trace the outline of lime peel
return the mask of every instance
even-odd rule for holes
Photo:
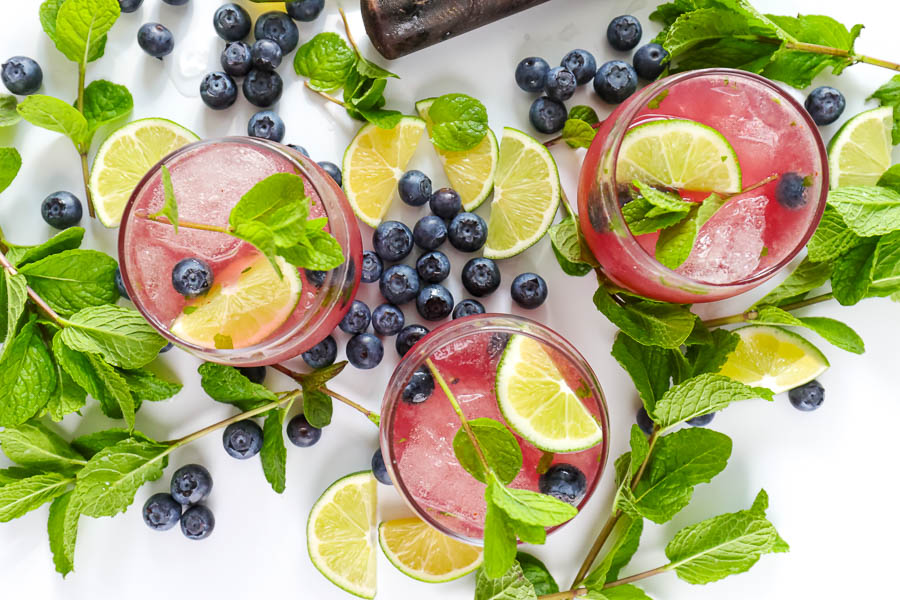
[[[379,543],[386,557],[400,571],[411,578],[428,583],[441,583],[457,579],[473,571],[482,564],[483,554],[482,549],[457,540],[435,529],[417,517],[409,517],[380,523],[378,530]]]

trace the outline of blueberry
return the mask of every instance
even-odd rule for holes
[[[411,206],[421,206],[428,202],[432,193],[432,183],[429,177],[419,170],[411,170],[404,173],[398,183],[398,192],[402,201]]]
[[[350,308],[339,323],[339,328],[346,333],[353,335],[363,333],[368,327],[371,320],[371,315],[369,307],[363,302],[358,300],[354,300]]]
[[[334,163],[327,161],[321,161],[317,163],[336,183],[340,187],[342,184],[342,176],[341,169]]]
[[[845,108],[846,102],[842,93],[834,88],[826,86],[822,86],[813,90],[806,99],[804,105],[816,124],[821,125],[827,125],[836,121],[841,115]]]
[[[65,229],[75,225],[81,220],[83,213],[82,205],[79,199],[71,193],[66,191],[58,191],[49,195],[42,201],[41,208],[41,214],[46,223],[57,229]]]
[[[414,243],[424,250],[435,250],[447,239],[448,231],[445,221],[436,215],[426,215],[415,224],[413,231]]]
[[[149,55],[160,59],[165,56],[171,53],[174,47],[174,38],[170,30],[161,24],[150,22],[142,25],[139,29],[137,35],[138,44]]]
[[[196,297],[207,292],[213,283],[213,274],[210,266],[205,261],[195,258],[185,258],[178,262],[173,269],[172,274],[172,283],[175,290],[180,294],[188,298]]]
[[[563,103],[546,96],[543,96],[536,99],[532,104],[529,113],[529,118],[533,127],[540,132],[545,134],[556,133],[562,129],[568,116],[568,111]]]
[[[510,334],[503,332],[496,332],[491,334],[486,346],[486,352],[490,360],[498,356],[505,350],[510,338]]]
[[[361,281],[365,283],[371,283],[379,280],[383,271],[383,263],[381,259],[374,251],[368,250],[363,252],[362,266]]]
[[[258,424],[251,420],[243,420],[227,426],[223,434],[223,444],[227,453],[234,458],[241,459],[246,459],[256,455],[261,449],[263,438],[262,430]]]
[[[374,329],[377,334],[385,336],[389,336],[397,334],[403,327],[405,323],[405,318],[401,309],[394,305],[385,303],[378,306],[372,311],[372,324]]]
[[[287,436],[291,443],[298,447],[309,447],[315,444],[320,440],[322,433],[322,429],[311,426],[303,414],[298,414],[289,421],[286,430]]]
[[[271,110],[263,110],[252,115],[248,123],[247,132],[249,136],[265,139],[276,142],[281,142],[284,137],[285,131],[284,123],[278,114]]]
[[[376,253],[382,260],[395,262],[404,259],[411,251],[413,247],[413,235],[410,229],[404,224],[398,221],[383,221],[375,230],[373,236],[373,246]]]
[[[412,300],[418,293],[420,287],[420,283],[418,275],[415,270],[406,265],[394,265],[385,270],[380,280],[379,287],[381,293],[388,302],[397,305],[402,305]]]
[[[381,362],[384,352],[383,345],[380,339],[373,335],[368,333],[362,333],[352,337],[347,343],[346,352],[348,361],[355,367],[361,369],[371,369],[377,366]]]
[[[442,252],[438,251],[432,251],[420,256],[416,263],[416,269],[420,278],[427,283],[439,283],[449,276],[451,267],[450,262],[446,255]]]
[[[144,0],[119,0],[120,9],[122,13],[131,13],[136,11],[141,5]]]
[[[215,524],[215,519],[210,509],[202,505],[197,505],[191,507],[185,511],[181,518],[181,529],[183,534],[188,538],[194,540],[201,540],[207,538],[213,531]]]
[[[614,18],[609,24],[607,30],[607,38],[610,44],[616,49],[622,51],[627,51],[635,48],[640,41],[642,34],[642,28],[638,19],[630,15],[624,15]]]
[[[632,66],[620,60],[613,60],[603,64],[596,72],[593,85],[595,91],[603,101],[612,104],[620,103],[634,93],[637,88],[637,74]]]
[[[595,58],[591,53],[583,49],[575,49],[566,54],[560,64],[574,74],[578,85],[588,83],[593,78],[597,67]]]
[[[172,342],[168,342],[159,352],[160,354],[169,352],[174,346]]]
[[[543,89],[546,76],[550,68],[546,60],[539,57],[528,57],[518,63],[515,73],[515,79],[518,86],[523,90],[527,92],[539,92]]]
[[[200,96],[204,103],[211,108],[217,110],[221,110],[229,107],[233,105],[237,98],[238,92],[236,84],[230,75],[224,72],[213,72],[206,75],[201,82],[200,87]]]
[[[570,71],[563,67],[553,67],[547,74],[545,82],[545,92],[548,98],[562,102],[571,98],[574,94],[578,84],[575,75]]]
[[[458,250],[465,252],[474,252],[483,246],[486,241],[488,232],[486,223],[478,214],[467,212],[463,212],[456,215],[451,222],[448,229],[448,235],[451,245]]]
[[[238,367],[238,370],[241,374],[252,382],[258,384],[262,384],[266,377],[267,372],[265,366],[254,366],[250,367]]]
[[[401,357],[405,355],[421,338],[428,334],[429,330],[423,326],[418,324],[412,324],[403,328],[398,335],[395,342],[395,346],[398,353]]]
[[[638,76],[646,80],[654,80],[664,71],[664,61],[668,58],[669,54],[660,44],[654,43],[649,43],[638,49],[633,58],[633,66]]]
[[[244,95],[249,102],[257,106],[265,108],[270,106],[279,100],[281,96],[283,88],[283,81],[279,74],[275,72],[256,69],[251,69],[244,80],[242,86]]]
[[[371,462],[372,472],[377,481],[386,485],[392,485],[392,482],[388,474],[381,448],[379,448],[374,452]]]
[[[309,157],[309,154],[307,150],[302,146],[301,146],[294,144],[287,144],[288,147],[298,152],[304,156]]]
[[[426,367],[420,367],[413,373],[401,394],[401,399],[410,404],[418,404],[426,401],[432,395],[434,388],[434,381],[430,370]]]
[[[472,299],[464,299],[455,305],[451,318],[456,319],[479,314],[483,314],[486,312],[484,306],[479,301]]]
[[[173,474],[170,485],[171,498],[183,505],[195,504],[201,502],[209,496],[213,483],[211,475],[206,468],[198,464],[189,464],[180,468]]]
[[[694,427],[703,427],[711,423],[715,416],[716,412],[711,412],[687,420],[686,423]]]
[[[244,39],[249,33],[251,28],[251,17],[245,9],[237,4],[233,3],[229,3],[219,7],[215,12],[213,18],[213,24],[216,32],[224,41],[235,41]]]
[[[256,41],[251,47],[251,58],[253,66],[258,69],[270,71],[274,71],[281,63],[283,55],[281,48],[277,43],[269,39],[264,38]]]
[[[446,220],[450,220],[462,210],[462,203],[460,195],[454,190],[450,188],[440,188],[431,195],[429,199],[429,206],[432,213]]]
[[[187,4],[189,0],[163,0],[164,3],[175,6],[179,6]]]
[[[330,335],[317,344],[301,354],[302,358],[310,368],[319,369],[329,366],[334,363],[337,353],[337,345],[335,339]]]
[[[638,411],[636,415],[636,422],[641,430],[646,435],[652,435],[655,425],[655,424],[649,416],[645,408],[642,406]]]
[[[42,69],[36,61],[28,57],[20,56],[14,56],[2,64],[2,71],[0,71],[0,77],[7,88],[11,93],[19,95],[28,95],[37,91],[41,87],[43,76]]]
[[[806,178],[794,172],[789,172],[781,175],[776,186],[775,195],[777,201],[786,208],[791,209],[799,209],[806,205],[808,200],[807,195],[808,182]]]
[[[501,280],[501,276],[500,271],[495,262],[491,259],[479,257],[471,259],[464,265],[462,272],[462,282],[465,288],[473,295],[480,298],[493,292],[499,287]]]
[[[256,39],[269,39],[276,42],[281,47],[283,54],[288,54],[296,48],[299,40],[299,31],[296,25],[286,13],[279,11],[270,11],[259,16],[255,24],[254,33]]]
[[[160,531],[171,529],[181,519],[182,506],[167,493],[157,493],[149,497],[143,506],[142,515],[145,523],[152,529]]]
[[[325,0],[294,0],[285,2],[286,13],[293,19],[304,22],[311,22],[317,18],[324,8]]]
[[[227,74],[233,77],[243,77],[251,70],[252,66],[251,49],[249,45],[241,41],[227,43],[221,55],[220,61],[223,71]]]
[[[328,273],[327,271],[304,269],[304,273],[308,282],[317,288],[321,288],[324,284],[326,280]]]
[[[548,495],[575,506],[584,497],[587,487],[586,477],[582,471],[573,465],[565,463],[558,463],[552,465],[546,472],[540,475],[538,485],[540,492]]]
[[[788,393],[790,403],[797,409],[803,411],[813,411],[820,407],[824,400],[824,388],[817,380],[813,380],[803,385],[792,389]]]
[[[449,290],[443,286],[438,284],[431,284],[424,287],[419,293],[416,299],[416,306],[419,313],[424,319],[431,321],[435,321],[443,319],[450,315],[454,304],[454,300]]]
[[[126,299],[130,299],[130,298],[124,285],[120,269],[117,265],[115,272],[114,277],[116,288],[118,292],[121,297]]]
[[[546,300],[548,293],[548,289],[545,280],[537,274],[528,272],[517,275],[514,279],[511,285],[511,296],[516,303],[523,308],[532,309],[539,307]]]

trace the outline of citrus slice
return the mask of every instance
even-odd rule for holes
[[[459,541],[438,531],[417,517],[412,517],[382,522],[378,529],[380,546],[390,562],[408,577],[430,583],[440,583],[457,579],[475,570],[482,562],[482,549]]]
[[[875,185],[881,176],[891,165],[893,114],[893,107],[882,107],[863,112],[853,117],[844,124],[830,142],[828,146],[830,178],[830,187]]]
[[[586,449],[601,442],[603,435],[601,426],[570,387],[554,362],[541,343],[525,335],[512,335],[499,364],[496,379],[496,393],[500,409],[506,421],[519,435],[538,448],[550,452],[571,452]]]
[[[320,497],[313,506],[307,524],[307,546],[312,563],[327,579],[344,590],[359,597],[370,599],[376,595],[376,554],[371,531],[375,524],[376,496],[376,481],[370,470],[345,476],[332,484]]]
[[[397,184],[419,143],[426,122],[416,117],[403,117],[394,129],[382,129],[370,123],[362,127],[348,146],[343,159],[343,187],[349,202],[358,218],[372,227],[378,226],[395,196]]]
[[[790,331],[776,326],[758,325],[750,325],[734,330],[741,338],[737,346],[720,370],[720,374],[725,375],[748,385],[764,387],[770,389],[775,393],[780,393],[804,384],[814,379],[829,367],[826,357],[812,344],[804,338]]]
[[[509,258],[520,253],[541,239],[550,228],[560,202],[560,184],[556,164],[548,149],[539,141],[520,131],[505,127],[501,141],[498,164],[494,179],[494,190],[487,239],[484,249],[484,256],[493,259]]]
[[[742,188],[741,170],[735,150],[723,135],[713,128],[694,121],[681,119],[668,119],[649,122],[630,129],[624,137],[618,154],[616,178],[619,182],[626,183],[636,179],[647,184],[691,191],[734,193],[740,192]]]
[[[293,312],[299,300],[302,285],[297,268],[290,265],[280,257],[276,258],[283,277],[278,274],[265,256],[259,255],[248,261],[234,261],[216,276],[213,285],[206,294],[188,303],[172,325],[171,332],[184,341],[207,348],[242,348],[261,342],[279,328]]]
[[[487,134],[478,145],[468,151],[446,151],[436,147],[435,148],[451,186],[461,197],[463,209],[472,212],[485,201],[494,187],[494,176],[498,161],[498,142],[493,132],[489,128]],[[430,98],[416,102],[416,109],[420,117],[424,118],[430,136],[432,124],[428,117],[428,111],[436,98]]]
[[[132,121],[112,133],[101,145],[94,160],[89,181],[89,187],[97,216],[103,225],[110,228],[119,226],[125,205],[139,181],[157,162],[170,153],[188,144],[199,140],[197,135],[174,122],[160,118],[149,118]]]

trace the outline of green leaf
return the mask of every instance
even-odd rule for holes
[[[590,600],[652,600],[642,589],[630,584],[625,584],[603,590],[602,592],[591,592],[584,597]]]
[[[314,270],[327,271],[335,268],[344,262],[343,249],[335,238],[329,233],[321,229],[307,228],[304,238],[300,244],[278,249],[277,252],[291,264]]]
[[[394,110],[387,110],[380,108],[357,108],[357,110],[364,119],[382,129],[393,129],[402,120],[403,116],[401,112]]]
[[[46,95],[35,94],[27,97],[18,105],[17,110],[22,117],[33,125],[64,134],[77,146],[85,142],[88,129],[88,123],[84,116],[75,108],[62,100]]]
[[[512,561],[511,566],[497,574],[493,575],[484,568],[478,570],[476,575],[474,600],[536,600],[537,594],[532,584],[517,562]]]
[[[0,306],[5,306],[5,311],[0,312],[0,342],[13,339],[26,305],[27,297],[27,284],[24,276],[20,274],[12,275],[8,270],[4,269],[0,282]],[[6,345],[0,355],[4,355],[10,346]]]
[[[132,370],[119,370],[118,372],[124,379],[137,405],[146,400],[153,402],[168,399],[176,395],[182,388],[182,384],[166,381],[147,369],[134,369]]]
[[[678,348],[684,343],[694,328],[695,317],[688,308],[678,305],[647,300],[619,304],[605,287],[600,286],[594,295],[593,300],[596,307],[602,313],[615,325],[632,338],[641,344],[658,346],[665,348]]]
[[[684,220],[662,230],[656,244],[655,259],[667,267],[674,270],[686,261],[689,257],[700,229],[728,200],[712,193],[701,204],[690,207],[688,215]]]
[[[573,216],[568,215],[561,222],[552,226],[549,231],[549,235],[555,255],[561,267],[566,274],[574,276],[583,276],[590,272],[599,265],[591,252],[583,241],[577,222]]]
[[[577,509],[571,505],[551,496],[523,489],[504,488],[496,478],[492,478],[489,484],[492,502],[510,518],[526,524],[547,527],[558,525],[572,519],[577,513]]]
[[[650,453],[649,443],[647,438],[638,425],[634,424],[631,428],[629,441],[631,450],[631,478],[635,475],[644,461]]]
[[[896,75],[875,91],[869,99],[875,98],[879,100],[882,106],[892,106],[894,109],[894,124],[892,134],[892,143],[896,145],[900,144],[900,75]],[[891,185],[887,185],[899,191],[898,187]],[[881,180],[878,185],[885,185]]]
[[[887,234],[900,228],[900,193],[890,188],[871,186],[848,186],[830,190],[828,197],[828,205],[836,209],[850,229],[860,236],[866,237]]]
[[[0,469],[0,487],[1,487],[7,484],[39,474],[36,470],[15,466]]]
[[[517,539],[511,523],[505,514],[494,502],[492,496],[494,485],[488,485],[485,492],[486,509],[483,536],[484,545],[483,562],[483,570],[487,577],[492,579],[499,578],[515,565],[515,560]],[[476,582],[476,597],[478,597],[478,586]],[[498,488],[503,489],[498,484]]]
[[[386,83],[385,79],[370,78],[361,76],[354,71],[344,84],[344,89],[343,94],[345,102],[358,109],[365,109],[380,108],[384,103],[384,92],[386,88]]]
[[[136,430],[128,430],[120,428],[114,428],[84,435],[76,438],[72,441],[72,445],[80,454],[86,458],[90,458],[106,447],[112,446],[124,440],[128,440],[143,441],[153,443],[153,440]]]
[[[882,237],[878,240],[873,258],[872,275],[868,291],[869,296],[886,296],[900,291],[900,230]]]
[[[705,373],[717,373],[737,346],[740,340],[739,334],[723,329],[712,330],[709,343],[693,345],[688,348],[686,354],[686,359],[691,368],[690,375],[691,377]],[[679,383],[685,379],[682,378]]]
[[[113,365],[127,369],[134,369],[142,367],[155,359],[166,342],[143,318],[136,310],[114,305],[83,308],[63,322],[66,326],[61,333],[62,339],[70,348],[81,351],[100,354],[105,360]]]
[[[57,361],[56,367],[58,382],[57,387],[46,405],[45,410],[52,420],[59,422],[67,415],[79,411],[85,406],[87,393],[82,387],[77,384],[65,370],[64,371]]]
[[[478,145],[487,133],[488,116],[484,105],[476,99],[464,94],[454,93],[438,97],[431,106],[429,110],[429,118],[432,122],[431,137],[433,144],[444,151],[467,151]]]
[[[54,44],[56,43],[56,21],[60,6],[67,0],[45,0],[41,5],[39,9],[39,16],[42,27],[45,32]]]
[[[31,321],[25,324],[12,341],[8,343],[0,360],[0,427],[14,427],[24,423],[37,414],[46,406],[57,384],[57,375],[52,359],[35,322]]]
[[[74,481],[73,477],[57,473],[42,473],[22,479],[10,482],[0,488],[0,523],[16,519],[65,493],[69,485]]]
[[[521,551],[516,554],[516,559],[521,569],[524,576],[531,584],[536,595],[552,594],[560,591],[558,585],[545,565],[538,558]]]
[[[561,135],[563,140],[572,148],[589,148],[597,132],[590,124],[580,119],[569,117],[565,122]]]
[[[831,278],[833,295],[840,304],[847,306],[855,304],[866,297],[870,283],[872,283],[875,252],[878,243],[876,239],[867,240],[835,259]]]
[[[303,412],[308,422],[314,427],[323,428],[331,423],[333,408],[333,403],[331,398],[322,391],[309,389],[311,390],[304,390],[303,401]]]
[[[569,110],[568,117],[570,119],[575,119],[580,120],[592,125],[600,123],[600,120],[596,112],[592,107],[584,105],[576,105]]]
[[[620,516],[611,535],[613,542],[608,549],[604,558],[593,569],[582,583],[592,593],[606,593],[603,589],[604,584],[615,579],[620,569],[628,563],[636,550],[640,540],[640,536],[643,528],[643,519],[637,515],[634,519],[627,514]]]
[[[866,239],[858,235],[848,227],[840,213],[833,206],[827,205],[822,218],[815,232],[807,245],[809,260],[818,263],[832,261],[842,254],[862,243]]]
[[[74,249],[50,255],[38,261],[24,265],[18,270],[23,274],[34,291],[46,301],[58,313],[64,316],[68,316],[88,307],[97,307],[115,302],[119,296],[115,283],[116,261],[105,253],[94,250]]]
[[[337,34],[332,32],[327,32],[318,34],[299,48],[294,58],[294,68],[297,74],[308,77],[310,87],[318,91],[330,92],[339,88],[344,84],[357,61],[357,56],[353,49]]]
[[[768,305],[780,306],[803,298],[809,292],[822,286],[830,279],[832,272],[832,265],[828,263],[817,263],[805,258],[789,276],[780,284],[757,302],[751,309],[757,309],[761,306]]]
[[[522,466],[522,452],[513,434],[500,422],[487,418],[479,418],[468,421],[489,466],[503,484],[508,484],[517,476]],[[475,448],[462,426],[456,433],[452,442],[455,455],[461,466],[480,482],[487,483],[488,477],[483,468]]]
[[[0,150],[0,192],[8,188],[18,173],[22,163],[21,157],[18,151],[12,147],[2,147]]]
[[[765,306],[758,311],[758,316],[750,322],[761,324],[776,325],[785,325],[799,327],[805,327],[817,333],[831,343],[840,348],[861,355],[864,351],[864,343],[860,336],[851,328],[845,324],[834,319],[823,317],[798,317],[777,307]]]
[[[899,163],[892,166],[882,174],[877,184],[879,187],[886,187],[898,192],[900,192],[900,163]],[[900,105],[900,99],[898,99],[898,105]]]
[[[79,469],[84,463],[83,458],[63,439],[38,421],[30,421],[16,427],[8,427],[0,432],[0,447],[5,455],[13,462],[21,466],[44,471],[50,471],[64,473]]]
[[[7,94],[0,94],[0,127],[7,127],[17,124],[21,119],[21,117],[16,110],[17,104],[17,100],[15,96]]]
[[[242,411],[247,411],[277,400],[277,396],[265,386],[252,382],[235,368],[230,366],[213,363],[204,363],[197,369],[201,376],[201,386],[206,393],[216,401],[235,405]]]
[[[690,419],[726,408],[731,402],[760,398],[771,401],[773,397],[771,390],[759,387],[751,387],[724,376],[710,373],[699,375],[669,389],[657,403],[653,418],[665,430]]]
[[[77,504],[72,503],[73,492],[69,491],[58,497],[51,503],[48,520],[48,533],[50,546],[56,571],[64,576],[74,570],[74,555],[80,511]]]
[[[266,413],[263,429],[263,441],[260,453],[261,463],[266,480],[270,483],[274,491],[279,494],[284,492],[286,483],[286,450],[283,437],[283,423],[287,412],[283,409],[275,409]]]
[[[652,414],[657,401],[665,392],[670,387],[671,369],[666,350],[655,346],[647,346],[639,343],[625,333],[620,331],[616,335],[611,354],[632,379],[644,406],[648,414]]]
[[[117,0],[67,0],[59,7],[56,20],[55,37],[51,35],[57,47],[68,59],[81,65],[97,59],[102,55],[107,33],[121,13]]]
[[[35,262],[54,254],[68,250],[79,248],[83,239],[85,231],[82,227],[70,227],[58,233],[42,244],[33,246],[19,246],[7,243],[9,247],[6,258],[17,267],[31,262]]]
[[[853,57],[822,54],[782,48],[773,54],[771,61],[761,73],[766,77],[785,82],[799,89],[809,86],[814,78],[826,67],[831,67],[833,73],[837,75],[857,61]],[[856,25],[850,30],[830,17],[819,15],[799,15],[795,17],[771,15],[766,15],[769,19],[795,39],[804,42],[847,51],[852,54],[855,41],[862,29],[863,25]]]
[[[356,71],[363,77],[376,79],[395,78],[399,78],[399,76],[360,56],[358,56],[355,66]]]
[[[165,216],[172,225],[175,233],[177,235],[179,222],[178,217],[178,207],[169,170],[164,164],[161,168],[161,176],[164,192],[164,203],[161,209],[157,212],[148,216],[153,217]]]
[[[344,360],[302,375],[301,380],[301,385],[306,389],[318,389],[325,385],[331,380],[338,376],[344,369],[347,366],[348,362]]]
[[[658,190],[635,179],[631,184],[638,190],[632,194],[634,199],[622,208],[622,214],[633,235],[640,235],[655,232],[672,226],[687,218],[690,210],[695,207],[695,203],[683,200],[677,193]]]
[[[89,145],[94,134],[99,127],[105,124],[114,122],[128,115],[133,110],[133,99],[130,92],[125,86],[116,84],[105,80],[97,80],[92,82],[84,89],[83,106],[83,113],[87,122],[87,132],[84,142]]]

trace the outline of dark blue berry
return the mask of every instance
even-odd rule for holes
[[[540,492],[551,496],[559,500],[575,505],[584,497],[587,489],[587,482],[584,473],[573,465],[565,463],[558,463],[552,465],[546,472],[540,475],[538,485]]]
[[[394,262],[404,259],[412,250],[414,241],[412,232],[406,225],[398,221],[385,221],[378,225],[373,234],[373,247],[376,253],[382,260]]]
[[[263,70],[274,71],[281,63],[283,55],[281,48],[277,43],[269,39],[264,38],[256,41],[251,47],[251,58],[253,67]]]
[[[298,152],[304,156],[309,157],[309,153],[308,152],[304,147],[294,144],[287,144],[288,147]]]
[[[560,64],[574,74],[578,85],[588,83],[593,78],[597,67],[595,58],[591,53],[583,49],[575,49],[566,54]]]
[[[317,18],[324,8],[325,0],[292,0],[285,3],[286,13],[293,19],[304,22],[311,22]]]
[[[337,345],[335,339],[330,335],[300,355],[310,368],[319,369],[329,366],[334,363],[337,353]]]
[[[546,60],[539,57],[528,57],[518,63],[515,73],[515,79],[518,86],[523,90],[527,92],[539,92],[543,89],[546,76],[550,68]]]
[[[37,91],[41,87],[43,75],[42,70],[36,61],[28,57],[20,56],[14,56],[3,63],[0,75],[4,84],[11,93],[19,95],[28,95]]]
[[[201,540],[207,538],[213,531],[215,524],[215,519],[210,509],[202,505],[198,505],[188,508],[181,517],[181,529],[183,533],[188,539],[195,540]]]
[[[431,321],[435,321],[443,319],[450,315],[452,311],[454,303],[453,297],[449,290],[443,286],[438,284],[431,284],[424,287],[419,293],[416,300],[416,306],[419,313],[424,319]]]
[[[339,328],[346,333],[353,335],[363,333],[368,327],[371,320],[371,315],[369,307],[363,302],[358,300],[354,300],[350,308],[339,323]]]
[[[394,265],[385,270],[381,277],[379,287],[381,293],[388,302],[397,305],[405,304],[415,298],[420,288],[420,281],[418,275],[415,270],[406,265]]]
[[[208,263],[200,259],[194,258],[185,258],[178,262],[173,269],[172,274],[172,283],[175,290],[180,294],[188,298],[196,297],[207,292],[212,285],[213,281],[213,275],[212,270]]]
[[[401,309],[394,305],[385,303],[378,306],[372,311],[372,324],[374,329],[377,334],[385,336],[389,336],[397,334],[403,327],[405,323],[405,318]]]
[[[473,252],[481,248],[486,241],[488,231],[486,222],[477,214],[469,212],[463,212],[456,215],[452,220],[448,228],[448,235],[451,245],[458,250],[465,252]]]
[[[381,259],[374,251],[368,250],[363,252],[362,266],[361,281],[365,283],[371,283],[379,280],[383,271],[383,263]]]
[[[637,88],[637,74],[632,66],[620,60],[615,60],[604,63],[597,71],[593,83],[595,91],[603,101],[612,104],[620,103],[629,97]]]
[[[487,355],[491,359],[495,358],[501,354],[505,350],[510,338],[510,334],[503,332],[496,332],[491,334],[486,346]]]
[[[514,301],[520,306],[527,309],[533,309],[538,307],[546,300],[548,293],[548,289],[545,280],[537,274],[528,272],[517,275],[514,279],[511,285],[511,295]]]
[[[320,439],[322,434],[322,429],[310,425],[304,414],[298,414],[289,421],[286,430],[287,436],[291,443],[298,447],[309,447],[317,443]]]
[[[149,497],[143,507],[142,514],[144,522],[152,529],[159,531],[171,529],[180,520],[182,511],[182,505],[175,500],[170,494],[164,493],[157,493]]]
[[[253,366],[249,367],[238,367],[238,370],[241,374],[252,382],[258,384],[262,384],[265,380],[267,371],[265,366]]]
[[[711,412],[687,420],[686,423],[694,427],[703,427],[711,423],[715,416],[716,412]]]
[[[131,13],[136,11],[142,4],[143,0],[119,0],[120,9],[122,13]]]
[[[655,80],[664,70],[664,62],[669,56],[668,52],[658,43],[649,43],[638,49],[633,58],[633,67],[638,76],[646,80]]]
[[[117,291],[121,297],[126,299],[130,299],[121,274],[120,268],[117,265],[115,272],[114,279]]]
[[[231,76],[224,72],[213,72],[206,75],[202,80],[200,86],[200,94],[201,98],[206,105],[213,109],[218,110],[226,109],[234,104],[237,98],[238,92],[237,85]]]
[[[637,411],[636,418],[636,422],[643,433],[648,436],[652,434],[655,427],[655,424],[649,416],[645,408],[643,406]]]
[[[149,55],[160,59],[165,56],[171,53],[174,47],[174,38],[170,30],[161,24],[150,22],[142,25],[139,29],[137,35],[137,40],[140,47]]]
[[[328,272],[319,270],[304,269],[304,271],[307,281],[315,287],[320,289],[325,282],[327,278]]]
[[[562,129],[568,116],[568,111],[563,103],[548,97],[543,96],[536,99],[532,104],[529,113],[529,119],[533,127],[540,132],[545,134],[556,133]]]
[[[455,305],[451,318],[456,319],[479,314],[483,314],[486,312],[483,304],[476,300],[472,299],[464,299]]]
[[[250,103],[263,108],[270,106],[279,100],[281,96],[283,88],[283,81],[279,74],[275,72],[256,69],[251,69],[242,83],[243,94]]]
[[[616,49],[622,51],[627,51],[636,47],[640,41],[642,34],[642,28],[638,19],[630,15],[624,15],[614,18],[609,24],[607,30],[607,38],[610,44]]]
[[[432,251],[420,256],[416,263],[416,270],[420,278],[427,283],[439,283],[448,277],[450,273],[451,264],[448,258],[443,252],[437,251]]]
[[[564,67],[553,67],[547,74],[545,82],[545,93],[550,98],[562,102],[572,97],[576,90],[578,83],[574,74]]]
[[[259,16],[255,24],[254,33],[256,39],[269,39],[276,42],[281,47],[283,54],[288,54],[296,48],[299,40],[299,31],[296,25],[286,13],[279,11],[270,11]]]
[[[221,55],[220,61],[223,71],[227,74],[233,77],[243,77],[251,70],[252,66],[251,49],[249,45],[241,41],[227,43]]]
[[[448,231],[445,221],[436,215],[426,215],[415,224],[413,231],[414,243],[424,250],[435,250],[447,239]]]
[[[820,407],[824,400],[824,388],[817,380],[813,380],[803,385],[792,389],[788,393],[790,403],[797,409],[803,411],[813,411]]]
[[[493,260],[486,258],[481,257],[470,259],[464,266],[462,272],[462,282],[465,288],[473,295],[480,298],[493,292],[499,287],[501,280],[501,276],[499,268]]]
[[[426,367],[419,367],[412,375],[409,381],[401,393],[401,399],[410,404],[418,404],[426,401],[432,395],[434,388],[434,381],[430,370]]]
[[[402,358],[418,341],[428,334],[429,330],[423,326],[418,324],[412,324],[403,328],[398,335],[395,342],[395,346],[398,353]]]
[[[377,366],[381,362],[384,352],[383,345],[380,339],[373,335],[368,333],[362,333],[352,337],[347,343],[346,352],[348,361],[355,367],[361,369],[371,369]]]
[[[159,352],[160,354],[169,352],[175,346],[171,343],[173,342],[168,342]]]
[[[428,202],[432,193],[432,183],[429,177],[419,170],[412,170],[405,172],[398,183],[398,192],[400,197],[403,202],[411,206],[421,206]]]
[[[372,472],[377,481],[386,485],[392,485],[392,482],[388,474],[381,448],[379,448],[374,452],[371,462]]]
[[[243,420],[227,426],[223,434],[223,444],[227,453],[234,458],[241,459],[247,459],[257,454],[261,449],[263,438],[262,430],[258,424],[251,420]]]
[[[175,6],[179,6],[187,4],[189,0],[163,0],[164,3]]]
[[[278,114],[271,110],[263,110],[252,115],[248,123],[248,127],[247,131],[249,136],[265,139],[276,142],[281,142],[285,134],[285,126],[283,121]]]
[[[790,172],[781,175],[778,180],[775,192],[776,200],[784,207],[790,209],[799,209],[806,205],[808,200],[807,194],[808,184],[808,179],[794,172]]]
[[[219,7],[215,12],[213,18],[213,22],[216,33],[225,41],[235,41],[244,39],[249,33],[251,28],[251,17],[245,9],[237,4],[233,3],[229,3]]]
[[[46,223],[57,229],[65,229],[79,223],[83,215],[82,205],[79,199],[71,193],[67,191],[57,191],[47,196],[43,201],[41,207],[41,214]]]
[[[327,161],[321,161],[317,163],[336,183],[340,187],[342,184],[342,176],[341,169],[334,163]]]
[[[836,121],[841,115],[845,109],[846,103],[845,99],[842,93],[833,87],[821,86],[813,90],[806,98],[804,105],[816,124],[821,125],[827,125]]]
[[[173,474],[170,485],[171,498],[183,505],[189,505],[201,502],[209,496],[213,483],[211,475],[206,468],[198,464],[189,464],[180,468]]]
[[[429,199],[429,206],[432,213],[442,218],[447,220],[451,219],[462,210],[462,203],[460,195],[454,190],[450,188],[441,188],[434,192]]]

